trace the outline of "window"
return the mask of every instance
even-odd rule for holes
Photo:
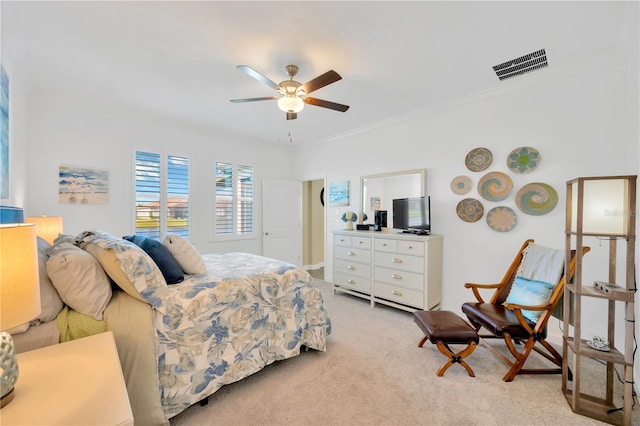
[[[236,165],[216,161],[216,181],[215,185],[216,209],[216,235],[246,235],[253,233],[253,170],[252,166]]]
[[[189,233],[189,159],[184,157],[136,151],[135,171],[136,211],[136,221],[135,230],[136,234],[157,238],[165,232],[171,232],[187,237]]]

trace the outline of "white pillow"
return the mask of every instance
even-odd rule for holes
[[[103,312],[111,298],[112,294],[110,281],[100,264],[93,256],[78,247],[66,242],[52,246],[49,250],[49,258],[47,262],[47,269],[48,275],[63,301],[77,312],[90,316],[98,320],[103,320]]]
[[[205,264],[201,256],[195,247],[190,242],[180,235],[170,233],[165,235],[162,241],[163,245],[167,247],[172,256],[176,259],[183,271],[187,274],[195,275],[206,274],[207,272]]]

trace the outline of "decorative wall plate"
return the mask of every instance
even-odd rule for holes
[[[472,182],[469,177],[464,175],[456,176],[452,181],[450,186],[452,191],[457,194],[462,195],[466,194],[470,191],[472,186]]]
[[[530,215],[543,215],[548,213],[554,209],[558,202],[558,195],[555,189],[550,185],[543,183],[535,182],[523,186],[518,192],[516,196],[516,203],[519,209],[523,212]]]
[[[486,221],[489,227],[494,230],[500,232],[508,232],[512,230],[517,224],[517,216],[513,209],[509,207],[503,206],[499,206],[492,209],[488,212],[486,217]]]
[[[471,198],[465,198],[459,202],[456,209],[458,215],[463,221],[468,222],[476,222],[481,219],[484,213],[484,208],[482,204],[479,200]]]
[[[536,169],[541,161],[541,157],[539,151],[531,147],[520,147],[513,150],[509,155],[507,159],[507,167],[513,172],[519,174],[524,174],[529,173]]]
[[[493,159],[493,155],[489,149],[483,147],[479,147],[472,150],[467,154],[465,161],[466,166],[470,171],[478,172],[486,170],[491,164]]]
[[[500,201],[507,198],[513,187],[513,181],[509,176],[501,172],[490,172],[483,176],[478,183],[478,193],[484,198],[489,201]]]

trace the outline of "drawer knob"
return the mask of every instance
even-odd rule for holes
[[[400,280],[402,279],[402,276],[398,274],[394,274],[393,273],[392,278]]]
[[[394,290],[393,293],[394,295],[401,296],[403,295],[401,291],[397,290]]]
[[[352,265],[349,265],[348,264],[347,269],[351,270],[355,270],[356,268],[356,267]]]
[[[399,258],[394,258],[391,260],[395,263],[402,263],[402,260]]]
[[[348,250],[347,255],[351,256],[355,256],[355,252],[349,251]]]
[[[355,280],[351,279],[349,279],[348,278],[347,283],[351,284],[355,284]]]
[[[363,241],[359,241],[359,244],[363,244],[364,242]]]

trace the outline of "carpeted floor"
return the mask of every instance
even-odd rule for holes
[[[423,336],[410,313],[378,305],[372,309],[367,301],[342,294],[332,295],[330,283],[318,280],[333,327],[326,352],[307,351],[297,357],[276,363],[241,381],[224,387],[210,397],[208,406],[194,406],[170,420],[172,426],[219,425],[555,425],[586,425],[603,423],[573,413],[561,391],[561,377],[557,375],[519,376],[510,384],[500,380],[508,368],[487,349],[481,346],[467,359],[476,374],[472,379],[460,365],[453,365],[442,378],[435,373],[445,359],[434,346],[428,343],[421,349],[416,344]],[[583,375],[583,389],[595,394],[604,388],[605,367],[586,359],[583,363],[590,376],[602,378],[588,382]],[[639,408],[634,410],[634,424],[640,424]],[[535,354],[533,362],[543,363]]]

